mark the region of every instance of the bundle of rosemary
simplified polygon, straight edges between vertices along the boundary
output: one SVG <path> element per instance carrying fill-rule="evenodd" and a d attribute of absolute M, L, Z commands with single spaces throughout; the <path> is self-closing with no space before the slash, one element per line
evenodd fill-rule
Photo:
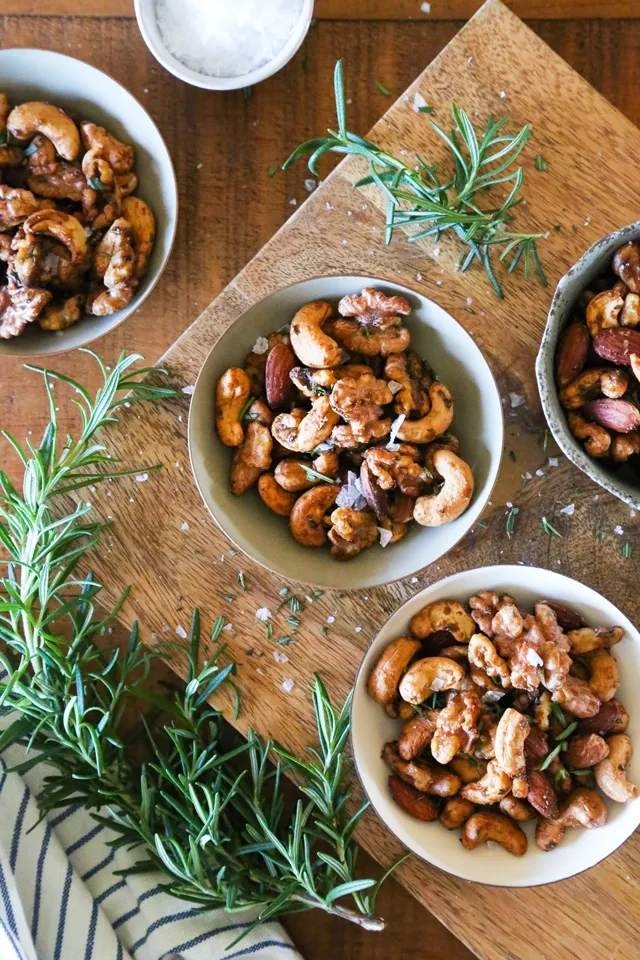
<path fill-rule="evenodd" d="M 17 771 L 45 762 L 49 770 L 40 802 L 43 813 L 80 802 L 120 835 L 117 844 L 141 849 L 135 872 L 164 869 L 169 893 L 209 908 L 221 906 L 232 912 L 259 905 L 258 922 L 290 912 L 317 907 L 377 931 L 385 924 L 372 913 L 381 881 L 355 877 L 357 848 L 352 835 L 365 807 L 349 815 L 343 752 L 349 729 L 349 699 L 337 712 L 318 676 L 312 691 L 320 744 L 304 759 L 294 757 L 276 743 L 264 742 L 254 733 L 225 747 L 222 741 L 223 716 L 207 702 L 219 685 L 230 682 L 234 664 L 219 665 L 222 646 L 209 661 L 199 662 L 200 618 L 194 613 L 189 643 L 189 678 L 184 688 L 165 696 L 150 689 L 148 678 L 153 659 L 164 652 L 144 647 L 135 624 L 126 649 L 110 649 L 104 632 L 120 605 L 105 615 L 98 608 L 102 587 L 91 574 L 79 575 L 88 551 L 98 543 L 104 525 L 88 522 L 89 503 L 70 508 L 64 494 L 142 469 L 120 471 L 95 433 L 116 420 L 119 405 L 173 396 L 174 391 L 142 381 L 146 369 L 130 370 L 139 357 L 122 355 L 110 373 L 95 353 L 105 382 L 94 397 L 69 377 L 35 367 L 42 374 L 52 417 L 37 448 L 28 440 L 25 448 L 5 433 L 23 463 L 24 475 L 21 493 L 0 470 L 0 540 L 6 552 L 6 573 L 0 580 L 0 665 L 5 669 L 0 684 L 0 708 L 12 717 L 0 736 L 0 750 L 15 742 L 26 746 L 27 756 Z M 83 416 L 80 436 L 59 441 L 52 380 L 68 383 Z M 152 710 L 140 718 L 152 759 L 142 767 L 133 761 L 122 733 L 122 718 L 133 702 Z M 282 773 L 293 768 L 302 794 L 290 813 L 283 796 Z M 212 637 L 217 640 L 225 620 L 218 617 Z"/>
<path fill-rule="evenodd" d="M 514 218 L 512 210 L 524 201 L 519 195 L 524 179 L 523 167 L 514 165 L 531 134 L 531 128 L 528 124 L 513 136 L 503 133 L 508 117 L 495 120 L 490 115 L 479 137 L 468 114 L 454 103 L 450 104 L 454 128 L 447 134 L 435 121 L 430 121 L 431 126 L 447 145 L 451 154 L 452 171 L 441 181 L 436 162 L 430 164 L 417 153 L 414 167 L 388 153 L 376 144 L 348 131 L 342 61 L 337 61 L 334 74 L 337 132 L 329 128 L 327 137 L 314 138 L 298 146 L 283 165 L 283 171 L 303 156 L 308 156 L 308 168 L 317 177 L 317 162 L 327 152 L 359 156 L 369 163 L 369 175 L 357 181 L 355 187 L 376 185 L 386 197 L 386 242 L 390 243 L 396 226 L 419 227 L 408 236 L 410 241 L 432 237 L 437 242 L 443 234 L 452 231 L 469 249 L 459 258 L 459 267 L 464 273 L 476 259 L 482 264 L 497 295 L 503 299 L 504 293 L 493 266 L 491 254 L 492 248 L 501 247 L 500 262 L 507 262 L 510 274 L 522 260 L 526 279 L 534 267 L 542 286 L 548 283 L 537 252 L 537 241 L 545 237 L 545 233 L 518 233 L 507 228 Z M 497 206 L 479 207 L 478 195 L 501 184 L 507 185 L 507 195 Z"/>

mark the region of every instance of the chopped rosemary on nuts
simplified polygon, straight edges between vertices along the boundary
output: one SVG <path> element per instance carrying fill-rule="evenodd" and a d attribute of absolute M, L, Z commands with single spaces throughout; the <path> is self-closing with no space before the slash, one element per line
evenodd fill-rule
<path fill-rule="evenodd" d="M 256 398 L 254 396 L 250 396 L 243 407 L 240 413 L 239 420 L 241 422 L 247 418 L 248 412 L 254 402 Z"/>
<path fill-rule="evenodd" d="M 562 747 L 562 743 L 558 743 L 556 747 L 548 753 L 544 760 L 539 767 L 540 771 L 546 770 L 561 751 Z"/>
<path fill-rule="evenodd" d="M 306 479 L 311 481 L 317 479 L 322 480 L 323 482 L 336 485 L 340 483 L 340 481 L 329 477 L 327 475 L 323 474 L 304 464 L 300 464 L 305 473 Z"/>
<path fill-rule="evenodd" d="M 559 704 L 552 702 L 551 705 L 551 709 L 554 715 L 563 728 L 567 726 L 567 722 L 563 711 Z"/>
<path fill-rule="evenodd" d="M 448 134 L 431 119 L 430 124 L 451 151 L 454 170 L 440 179 L 436 163 L 430 164 L 419 155 L 415 155 L 415 167 L 382 150 L 380 146 L 348 131 L 342 60 L 335 66 L 334 83 L 338 131 L 328 129 L 328 136 L 315 138 L 298 146 L 283 165 L 284 170 L 303 156 L 308 156 L 308 166 L 311 173 L 318 177 L 317 162 L 326 151 L 359 156 L 369 162 L 369 174 L 355 183 L 356 188 L 375 184 L 387 198 L 385 240 L 389 244 L 396 226 L 419 227 L 408 236 L 410 241 L 431 237 L 437 242 L 444 233 L 451 231 L 469 248 L 459 267 L 464 273 L 476 259 L 483 266 L 497 295 L 503 299 L 503 289 L 495 273 L 491 257 L 492 247 L 501 247 L 500 262 L 511 259 L 507 269 L 510 274 L 522 259 L 525 279 L 529 277 L 532 263 L 542 286 L 548 283 L 537 252 L 537 243 L 546 234 L 510 232 L 507 227 L 513 220 L 512 210 L 523 201 L 519 196 L 524 177 L 523 167 L 514 165 L 532 132 L 529 124 L 513 136 L 503 133 L 508 117 L 496 120 L 488 116 L 484 130 L 478 135 L 467 113 L 452 102 L 453 130 Z M 494 185 L 510 184 L 508 196 L 498 205 L 480 209 L 477 195 Z"/>
<path fill-rule="evenodd" d="M 577 728 L 578 724 L 577 721 L 573 721 L 567 726 L 565 728 L 559 735 L 555 737 L 556 743 L 566 740 Z"/>

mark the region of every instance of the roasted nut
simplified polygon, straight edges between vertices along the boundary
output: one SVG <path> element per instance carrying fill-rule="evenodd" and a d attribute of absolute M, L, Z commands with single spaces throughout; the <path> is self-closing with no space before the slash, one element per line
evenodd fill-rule
<path fill-rule="evenodd" d="M 281 413 L 275 419 L 272 426 L 272 432 L 274 437 L 283 447 L 299 453 L 308 452 L 314 449 L 321 443 L 327 440 L 340 417 L 332 410 L 327 396 L 321 396 L 313 402 L 311 411 L 307 412 L 296 409 L 289 413 Z"/>
<path fill-rule="evenodd" d="M 489 763 L 486 771 L 480 780 L 465 785 L 460 792 L 463 797 L 478 805 L 486 805 L 498 802 L 511 791 L 512 779 L 498 764 L 497 760 L 493 759 Z"/>
<path fill-rule="evenodd" d="M 135 263 L 135 256 L 133 244 L 133 231 L 128 221 L 123 218 L 118 218 L 111 225 L 94 249 L 93 260 L 93 269 L 96 276 L 102 279 L 107 288 L 112 288 L 121 283 L 130 281 L 133 275 Z"/>
<path fill-rule="evenodd" d="M 475 630 L 475 625 L 472 619 L 460 602 L 452 600 L 440 600 L 428 604 L 412 617 L 410 624 L 410 631 L 416 636 L 423 639 L 438 631 L 447 631 L 455 642 L 463 644 L 468 643 Z"/>
<path fill-rule="evenodd" d="M 589 686 L 594 695 L 601 701 L 607 701 L 612 699 L 619 685 L 619 672 L 616 659 L 608 649 L 599 649 L 588 655 L 587 660 L 589 671 Z"/>
<path fill-rule="evenodd" d="M 591 341 L 588 328 L 582 323 L 574 322 L 567 327 L 560 340 L 556 354 L 556 378 L 559 386 L 564 387 L 574 380 L 582 370 L 586 362 Z"/>
<path fill-rule="evenodd" d="M 6 288 L 0 288 L 0 338 L 7 339 L 20 335 L 28 324 L 36 319 L 51 299 L 52 295 L 50 291 L 38 288 L 14 290 L 10 295 Z"/>
<path fill-rule="evenodd" d="M 535 835 L 535 839 L 537 844 L 543 851 L 548 852 L 556 848 L 564 837 L 566 828 L 562 823 L 550 819 L 540 818 L 536 824 Z"/>
<path fill-rule="evenodd" d="M 130 302 L 134 294 L 136 281 L 124 281 L 110 288 L 104 287 L 94 291 L 88 295 L 85 308 L 87 313 L 97 316 L 111 315 L 125 308 Z"/>
<path fill-rule="evenodd" d="M 501 800 L 499 804 L 500 811 L 510 818 L 519 822 L 526 822 L 536 818 L 537 812 L 525 801 L 514 796 L 508 795 Z"/>
<path fill-rule="evenodd" d="M 587 625 L 584 618 L 576 611 L 562 604 L 548 600 L 544 600 L 545 604 L 552 609 L 561 628 L 565 631 L 570 631 L 582 628 Z"/>
<path fill-rule="evenodd" d="M 378 538 L 378 533 L 376 517 L 371 511 L 366 510 L 358 511 L 351 507 L 339 507 L 333 511 L 330 517 L 331 527 L 328 532 L 328 538 L 331 543 L 331 555 L 337 559 L 342 560 L 352 559 L 365 549 L 371 548 Z"/>
<path fill-rule="evenodd" d="M 639 788 L 626 779 L 626 769 L 632 757 L 632 746 L 630 737 L 626 734 L 616 734 L 608 738 L 606 742 L 609 748 L 609 756 L 598 763 L 594 769 L 596 783 L 605 795 L 617 802 L 624 803 L 639 796 L 640 792 Z"/>
<path fill-rule="evenodd" d="M 611 399 L 616 399 L 623 396 L 628 386 L 628 375 L 623 371 L 600 367 L 595 367 L 584 371 L 560 391 L 559 396 L 561 402 L 566 409 L 577 410 L 590 399 L 594 399 L 602 394 Z"/>
<path fill-rule="evenodd" d="M 420 821 L 430 822 L 438 819 L 439 809 L 438 801 L 432 797 L 420 792 L 397 776 L 390 776 L 388 782 L 391 795 L 396 804 L 408 815 Z"/>
<path fill-rule="evenodd" d="M 518 825 L 504 815 L 490 812 L 479 812 L 472 815 L 463 826 L 462 843 L 467 849 L 472 850 L 481 844 L 490 841 L 500 844 L 506 851 L 516 856 L 522 856 L 526 853 L 528 845 L 527 837 Z"/>
<path fill-rule="evenodd" d="M 626 285 L 633 293 L 640 293 L 640 246 L 634 242 L 629 242 L 618 249 L 614 256 L 612 266 L 614 272 Z"/>
<path fill-rule="evenodd" d="M 566 705 L 569 710 L 575 716 L 581 718 L 595 716 L 600 708 L 600 701 L 591 690 L 586 681 L 568 675 L 562 686 L 555 690 L 552 695 L 552 700 L 562 705 Z"/>
<path fill-rule="evenodd" d="M 277 482 L 284 490 L 291 492 L 300 492 L 322 483 L 322 479 L 313 477 L 309 471 L 311 465 L 308 461 L 286 458 L 279 461 L 275 468 L 274 474 Z"/>
<path fill-rule="evenodd" d="M 418 705 L 422 703 L 431 693 L 446 690 L 459 690 L 465 675 L 465 670 L 459 664 L 452 660 L 440 657 L 430 657 L 418 660 L 406 672 L 400 683 L 400 695 L 405 701 Z"/>
<path fill-rule="evenodd" d="M 398 315 L 408 315 L 411 311 L 411 306 L 405 297 L 397 296 L 387 296 L 381 291 L 374 288 L 363 288 L 360 295 L 345 295 L 338 304 L 338 313 L 344 317 L 358 317 L 360 322 L 369 325 L 386 327 L 390 319 L 398 323 Z"/>
<path fill-rule="evenodd" d="M 627 433 L 640 427 L 640 411 L 632 402 L 621 399 L 611 399 L 605 398 L 584 403 L 584 412 L 589 419 L 610 430 L 614 430 L 620 433 Z"/>
<path fill-rule="evenodd" d="M 380 521 L 386 517 L 389 509 L 388 496 L 385 490 L 381 489 L 376 480 L 370 468 L 368 463 L 365 458 L 361 464 L 360 473 L 360 483 L 363 494 L 369 506 L 374 512 Z"/>
<path fill-rule="evenodd" d="M 326 513 L 335 501 L 339 488 L 332 484 L 322 484 L 305 492 L 297 499 L 290 516 L 290 529 L 295 539 L 304 546 L 317 547 L 322 546 L 326 540 L 326 534 L 323 521 Z"/>
<path fill-rule="evenodd" d="M 322 329 L 332 312 L 329 304 L 322 301 L 314 301 L 302 307 L 295 315 L 292 321 L 290 334 L 292 347 L 297 357 L 303 365 L 314 368 L 329 368 L 337 366 L 347 359 L 345 351 Z"/>
<path fill-rule="evenodd" d="M 10 229 L 22 223 L 31 215 L 39 209 L 38 201 L 31 191 L 22 189 L 9 187 L 5 184 L 0 184 L 0 229 L 5 230 Z"/>
<path fill-rule="evenodd" d="M 150 208 L 140 197 L 126 196 L 122 201 L 121 207 L 122 215 L 129 223 L 133 232 L 133 243 L 135 254 L 135 259 L 133 273 L 134 278 L 139 279 L 145 274 L 149 258 L 155 239 L 155 218 Z"/>
<path fill-rule="evenodd" d="M 475 812 L 475 805 L 459 796 L 455 796 L 446 800 L 439 817 L 440 821 L 446 829 L 451 830 L 460 828 L 469 818 Z"/>
<path fill-rule="evenodd" d="M 66 160 L 71 161 L 76 159 L 80 151 L 80 135 L 74 122 L 62 109 L 45 102 L 33 101 L 23 103 L 12 110 L 7 119 L 7 129 L 18 140 L 29 140 L 35 133 L 40 133 L 47 137 L 53 143 L 58 154 Z"/>
<path fill-rule="evenodd" d="M 476 783 L 484 777 L 487 769 L 487 762 L 481 759 L 461 755 L 457 755 L 449 762 L 449 767 L 461 780 L 463 784 Z"/>
<path fill-rule="evenodd" d="M 293 350 L 289 344 L 282 342 L 276 344 L 269 352 L 265 372 L 265 387 L 268 404 L 272 410 L 281 410 L 290 399 L 292 391 L 292 382 L 290 378 L 290 372 L 294 368 L 296 360 Z"/>
<path fill-rule="evenodd" d="M 548 691 L 544 691 L 540 696 L 537 701 L 534 708 L 534 720 L 537 728 L 541 731 L 545 731 L 549 729 L 551 713 L 551 696 Z"/>
<path fill-rule="evenodd" d="M 434 460 L 437 471 L 445 482 L 438 494 L 430 496 L 422 496 L 417 499 L 414 509 L 414 519 L 423 526 L 434 527 L 446 524 L 458 518 L 469 507 L 474 491 L 474 476 L 468 464 L 449 450 L 443 449 L 436 452 Z"/>
<path fill-rule="evenodd" d="M 612 457 L 615 462 L 626 462 L 631 457 L 640 453 L 640 432 L 634 432 L 626 435 L 615 437 L 611 445 L 611 453 Z"/>
<path fill-rule="evenodd" d="M 385 329 L 376 327 L 369 327 L 355 320 L 343 319 L 338 319 L 327 324 L 327 331 L 349 351 L 368 357 L 382 356 L 387 358 L 390 354 L 401 353 L 409 347 L 410 339 L 409 331 L 404 326 L 393 326 Z"/>
<path fill-rule="evenodd" d="M 611 434 L 603 427 L 588 421 L 578 413 L 573 411 L 568 414 L 568 423 L 571 433 L 578 439 L 585 440 L 585 450 L 593 458 L 607 457 L 612 441 Z"/>
<path fill-rule="evenodd" d="M 387 385 L 386 381 L 377 379 L 372 375 L 357 378 L 345 377 L 337 381 L 332 390 L 330 397 L 331 408 L 347 422 L 354 421 L 368 423 L 380 419 L 384 405 L 391 403 L 393 396 Z"/>
<path fill-rule="evenodd" d="M 628 327 L 636 327 L 640 322 L 640 295 L 636 293 L 629 293 L 625 296 L 623 308 L 619 316 L 619 322 L 621 326 Z"/>
<path fill-rule="evenodd" d="M 396 390 L 394 394 L 394 408 L 397 413 L 407 416 L 416 411 L 422 416 L 429 412 L 430 403 L 428 397 L 428 388 L 431 382 L 426 382 L 422 376 L 420 382 L 414 379 L 408 369 L 408 359 L 406 353 L 390 354 L 385 365 L 385 373 L 390 383 L 396 384 Z"/>
<path fill-rule="evenodd" d="M 268 470 L 271 465 L 271 456 L 273 441 L 268 428 L 255 421 L 249 424 L 244 441 L 235 451 L 232 461 L 230 479 L 230 488 L 233 495 L 240 495 L 256 483 L 261 474 Z"/>
<path fill-rule="evenodd" d="M 109 165 L 116 174 L 126 174 L 133 168 L 135 156 L 133 147 L 120 141 L 106 129 L 90 122 L 85 122 L 80 123 L 80 129 L 82 140 L 86 150 L 99 150 L 101 156 Z"/>
<path fill-rule="evenodd" d="M 470 638 L 468 649 L 469 662 L 478 668 L 484 670 L 490 678 L 498 679 L 503 687 L 511 687 L 510 671 L 507 662 L 499 656 L 492 641 L 482 633 L 476 633 Z"/>
<path fill-rule="evenodd" d="M 599 649 L 607 649 L 623 640 L 624 630 L 619 627 L 593 629 L 588 627 L 584 627 L 569 631 L 568 636 L 571 646 L 571 654 L 576 655 L 584 655 Z"/>
<path fill-rule="evenodd" d="M 545 771 L 541 771 L 535 767 L 530 767 L 527 772 L 527 783 L 528 787 L 526 797 L 529 804 L 542 816 L 548 818 L 556 817 L 558 810 L 558 801 L 550 779 Z"/>
<path fill-rule="evenodd" d="M 77 294 L 59 302 L 49 303 L 40 316 L 38 321 L 41 328 L 47 330 L 57 331 L 66 329 L 81 319 L 82 315 L 82 310 L 85 300 L 85 296 L 81 294 Z"/>
<path fill-rule="evenodd" d="M 390 450 L 380 447 L 371 447 L 364 452 L 364 457 L 372 473 L 375 477 L 377 485 L 383 490 L 399 489 L 403 493 L 415 498 L 425 491 L 428 476 L 423 467 L 415 461 L 418 454 L 417 448 L 411 445 L 400 443 L 397 450 Z"/>
<path fill-rule="evenodd" d="M 586 310 L 586 321 L 590 334 L 594 338 L 604 329 L 618 326 L 618 319 L 624 303 L 623 297 L 617 292 L 613 290 L 605 290 L 598 294 L 590 300 Z"/>
<path fill-rule="evenodd" d="M 239 418 L 250 396 L 250 385 L 248 376 L 242 368 L 234 367 L 228 369 L 218 381 L 216 392 L 216 427 L 219 438 L 226 446 L 238 446 L 244 441 L 244 428 Z"/>
<path fill-rule="evenodd" d="M 384 747 L 382 753 L 382 759 L 401 779 L 415 787 L 419 791 L 438 796 L 452 796 L 457 793 L 461 785 L 460 778 L 446 769 L 424 760 L 403 761 L 400 757 L 395 743 L 387 743 Z"/>
<path fill-rule="evenodd" d="M 525 716 L 512 708 L 507 708 L 500 718 L 496 734 L 495 745 L 496 760 L 504 771 L 512 778 L 524 776 L 526 770 L 524 745 L 530 730 L 530 722 Z"/>
<path fill-rule="evenodd" d="M 529 732 L 525 741 L 524 750 L 527 759 L 543 759 L 549 751 L 548 739 L 545 732 L 537 726 L 530 726 Z M 547 698 L 550 695 L 546 693 Z"/>
<path fill-rule="evenodd" d="M 596 733 L 600 735 L 624 733 L 628 727 L 629 717 L 627 710 L 617 699 L 614 698 L 601 704 L 598 713 L 591 717 L 581 720 L 579 724 L 579 730 L 584 733 Z"/>
<path fill-rule="evenodd" d="M 587 829 L 592 829 L 602 826 L 606 822 L 607 816 L 606 806 L 598 794 L 593 790 L 586 788 L 577 788 L 569 796 L 562 806 L 558 819 L 566 826 L 570 827 L 581 826 Z"/>
<path fill-rule="evenodd" d="M 46 234 L 51 236 L 65 246 L 69 252 L 73 264 L 83 261 L 87 251 L 86 235 L 84 229 L 78 220 L 70 214 L 57 210 L 43 209 L 31 214 L 24 222 L 23 227 L 26 235 L 40 236 Z"/>
<path fill-rule="evenodd" d="M 640 354 L 640 331 L 624 327 L 602 330 L 593 341 L 593 347 L 597 355 L 603 359 L 618 365 L 630 365 L 630 354 Z"/>
<path fill-rule="evenodd" d="M 401 442 L 422 444 L 429 443 L 448 430 L 453 419 L 454 411 L 453 400 L 449 391 L 442 383 L 434 382 L 429 389 L 430 410 L 425 416 L 417 420 L 404 419 L 396 431 L 396 436 Z"/>
<path fill-rule="evenodd" d="M 266 505 L 275 513 L 281 516 L 289 516 L 298 497 L 296 493 L 287 492 L 279 485 L 271 473 L 264 473 L 259 477 L 258 484 L 258 491 L 261 498 Z"/>
<path fill-rule="evenodd" d="M 596 733 L 579 733 L 569 739 L 566 759 L 570 767 L 577 769 L 587 769 L 594 766 L 608 756 L 609 748 L 605 740 Z"/>
<path fill-rule="evenodd" d="M 431 743 L 436 727 L 436 711 L 428 711 L 421 714 L 417 714 L 405 722 L 398 741 L 398 751 L 402 759 L 410 760 L 421 755 L 427 746 Z"/>

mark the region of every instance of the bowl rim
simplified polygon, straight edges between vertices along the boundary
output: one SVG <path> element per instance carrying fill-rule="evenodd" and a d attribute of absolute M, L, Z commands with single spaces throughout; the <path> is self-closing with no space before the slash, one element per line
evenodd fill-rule
<path fill-rule="evenodd" d="M 185 83 L 204 89 L 221 92 L 241 89 L 255 85 L 272 76 L 286 65 L 295 55 L 308 34 L 313 16 L 314 0 L 303 0 L 300 17 L 287 41 L 279 53 L 266 63 L 246 74 L 235 77 L 215 77 L 193 70 L 184 64 L 168 50 L 161 37 L 159 43 L 147 27 L 147 18 L 154 19 L 155 0 L 134 0 L 134 10 L 139 29 L 148 49 L 154 57 L 166 70 Z"/>
<path fill-rule="evenodd" d="M 166 152 L 170 181 L 175 202 L 175 213 L 171 220 L 168 233 L 168 246 L 159 265 L 156 277 L 138 297 L 133 308 L 107 329 L 72 347 L 64 346 L 64 337 L 60 338 L 60 349 L 50 350 L 45 353 L 30 351 L 24 353 L 17 349 L 10 354 L 3 354 L 0 349 L 0 355 L 16 358 L 57 356 L 70 353 L 96 343 L 110 334 L 128 320 L 148 298 L 161 278 L 174 248 L 180 211 L 178 185 L 174 164 L 165 138 L 156 122 L 143 104 L 132 92 L 109 73 L 79 58 L 53 50 L 28 47 L 8 47 L 0 50 L 0 60 L 5 53 L 24 53 L 50 56 L 77 63 L 105 77 L 135 101 L 155 130 Z M 20 341 L 22 337 L 18 337 L 14 340 Z M 125 313 L 125 309 L 117 313 Z"/>
<path fill-rule="evenodd" d="M 491 499 L 500 475 L 504 451 L 505 420 L 501 394 L 492 369 L 483 352 L 465 328 L 453 315 L 434 300 L 401 283 L 370 274 L 368 278 L 377 283 L 407 290 L 442 309 L 462 330 L 470 339 L 482 357 L 498 400 L 500 437 L 496 447 L 500 451 L 484 501 L 483 510 Z M 329 280 L 346 280 L 360 278 L 361 274 L 321 274 L 310 276 L 278 288 L 247 305 L 216 338 L 200 367 L 194 387 L 194 397 L 206 366 L 222 337 L 249 311 L 280 293 L 306 282 Z M 194 461 L 194 442 L 192 415 L 192 405 L 190 403 L 187 430 L 187 440 L 191 473 L 202 502 L 216 525 L 229 542 L 251 561 L 275 576 L 285 576 L 282 572 L 257 559 L 228 533 L 216 516 L 210 506 L 199 481 Z M 453 543 L 444 552 L 424 566 L 412 572 L 379 581 L 369 582 L 360 586 L 349 586 L 342 588 L 351 591 L 368 590 L 401 582 L 411 576 L 415 576 L 453 551 L 470 532 L 471 527 L 467 527 Z M 307 580 L 286 574 L 287 579 L 299 584 L 324 589 L 338 589 L 317 581 Z"/>
<path fill-rule="evenodd" d="M 590 457 L 574 440 L 569 430 L 565 416 L 563 420 L 556 416 L 553 406 L 554 399 L 559 404 L 558 391 L 555 380 L 555 352 L 560 335 L 569 321 L 568 310 L 561 311 L 561 301 L 568 283 L 576 276 L 580 278 L 596 259 L 603 259 L 611 254 L 610 247 L 622 245 L 632 239 L 640 239 L 640 219 L 630 224 L 612 231 L 596 240 L 567 271 L 558 282 L 552 300 L 535 361 L 535 373 L 542 409 L 548 426 L 556 442 L 570 462 L 596 483 L 636 510 L 640 510 L 640 481 L 635 495 L 622 488 L 595 458 Z"/>
<path fill-rule="evenodd" d="M 376 815 L 396 840 L 423 862 L 434 868 L 464 881 L 495 888 L 512 889 L 525 889 L 550 885 L 562 882 L 589 871 L 615 853 L 638 830 L 638 823 L 609 851 L 588 866 L 574 870 L 554 879 L 523 883 L 506 884 L 477 879 L 454 872 L 439 862 L 429 859 L 421 853 L 402 836 L 397 833 L 395 828 L 377 807 L 367 791 L 353 742 L 353 719 L 356 701 L 355 691 L 364 684 L 363 678 L 365 662 L 378 638 L 393 618 L 419 597 L 426 597 L 432 589 L 445 586 L 469 574 L 483 574 L 488 578 L 487 582 L 491 584 L 491 576 L 506 579 L 515 571 L 526 571 L 532 576 L 540 572 L 551 575 L 555 579 L 579 585 L 609 603 L 631 626 L 633 634 L 640 640 L 640 631 L 631 619 L 619 607 L 598 591 L 563 573 L 541 567 L 512 564 L 493 564 L 486 566 L 465 568 L 431 583 L 406 600 L 388 616 L 364 652 L 352 687 L 353 693 L 349 710 L 349 739 L 354 769 L 363 792 Z M 639 812 L 637 817 L 640 821 L 640 798 L 638 798 Z"/>

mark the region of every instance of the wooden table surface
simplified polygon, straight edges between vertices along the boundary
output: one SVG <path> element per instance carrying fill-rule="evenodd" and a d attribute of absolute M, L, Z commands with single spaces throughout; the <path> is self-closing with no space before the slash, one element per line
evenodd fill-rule
<path fill-rule="evenodd" d="M 293 145 L 325 128 L 333 120 L 332 65 L 337 56 L 343 57 L 350 76 L 351 120 L 355 129 L 366 131 L 390 103 L 374 86 L 377 78 L 395 95 L 405 88 L 450 39 L 479 4 L 472 0 L 432 1 L 430 15 L 420 12 L 420 0 L 318 0 L 314 25 L 302 50 L 285 71 L 256 88 L 248 100 L 240 93 L 217 95 L 185 86 L 164 72 L 147 52 L 133 19 L 129 0 L 1 0 L 2 46 L 30 46 L 54 49 L 84 59 L 117 76 L 145 105 L 165 135 L 175 163 L 180 187 L 181 218 L 176 247 L 160 285 L 140 311 L 99 346 L 108 363 L 122 349 L 139 349 L 154 361 L 272 235 L 292 211 L 291 201 L 306 198 L 302 165 L 270 179 L 267 168 L 282 161 Z M 640 122 L 640 102 L 637 97 L 637 52 L 640 41 L 640 2 L 589 2 L 585 0 L 515 0 L 509 5 L 522 16 L 549 18 L 531 21 L 532 28 L 634 122 Z M 391 920 L 387 933 L 369 936 L 318 914 L 298 917 L 287 924 L 308 958 L 448 957 L 452 960 L 472 956 L 401 888 L 391 882 L 381 898 L 379 910 Z M 0 360 L 0 424 L 20 437 L 41 431 L 46 417 L 39 379 L 23 371 L 19 361 Z M 54 367 L 91 383 L 92 371 L 87 357 L 72 355 L 59 358 Z"/>

